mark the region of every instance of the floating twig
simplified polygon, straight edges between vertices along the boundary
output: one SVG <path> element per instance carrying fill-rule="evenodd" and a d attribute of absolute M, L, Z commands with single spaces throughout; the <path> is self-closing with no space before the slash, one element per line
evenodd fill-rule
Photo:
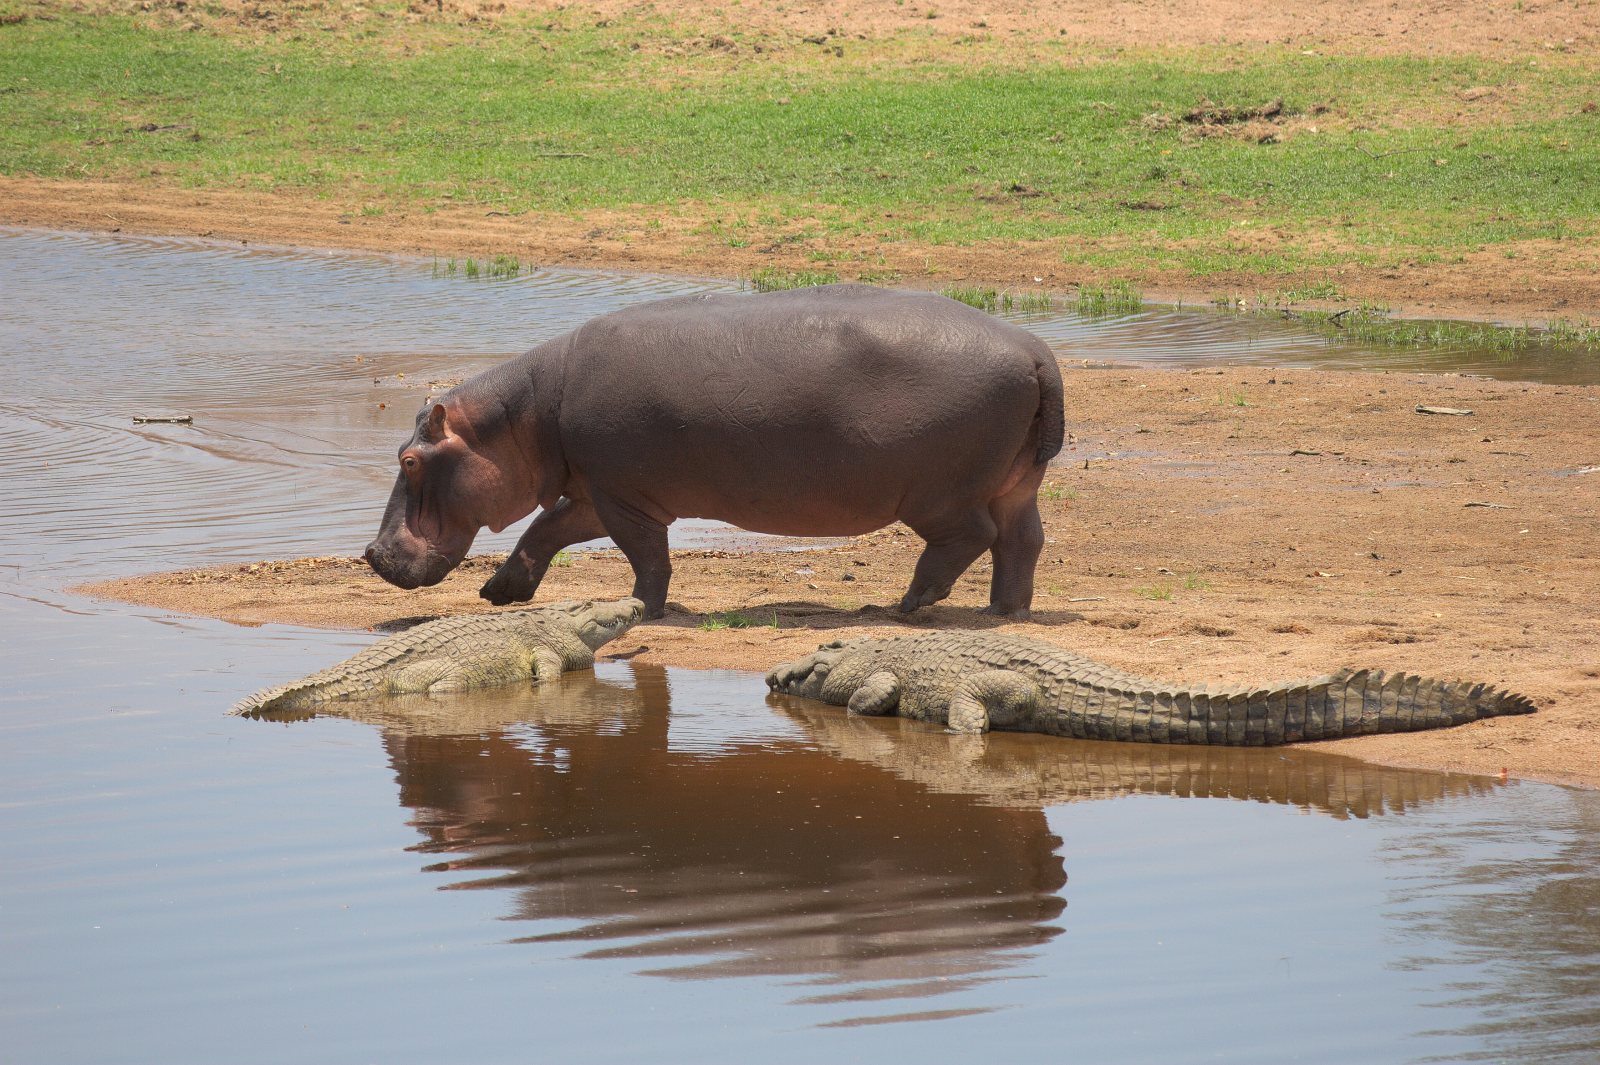
<path fill-rule="evenodd" d="M 133 424 L 192 424 L 194 419 L 191 415 L 157 416 L 137 416 L 132 417 Z"/>

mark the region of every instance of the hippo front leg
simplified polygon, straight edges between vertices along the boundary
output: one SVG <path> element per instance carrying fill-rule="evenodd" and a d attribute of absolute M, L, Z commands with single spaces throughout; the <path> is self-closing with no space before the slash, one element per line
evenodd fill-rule
<path fill-rule="evenodd" d="M 480 590 L 481 597 L 496 605 L 503 605 L 531 600 L 558 551 L 573 544 L 604 537 L 606 532 L 593 508 L 587 504 L 563 498 L 556 505 L 540 513 L 530 524 L 506 560 Z"/>

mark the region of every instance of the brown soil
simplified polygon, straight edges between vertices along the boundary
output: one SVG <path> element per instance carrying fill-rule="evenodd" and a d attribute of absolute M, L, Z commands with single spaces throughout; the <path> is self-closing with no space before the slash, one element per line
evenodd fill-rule
<path fill-rule="evenodd" d="M 593 0 L 577 5 L 549 0 L 493 0 L 476 5 L 480 10 L 582 10 L 602 18 L 647 13 L 700 26 L 771 34 L 881 37 L 915 28 L 943 36 L 1056 37 L 1107 47 L 1279 45 L 1344 53 L 1446 55 L 1467 53 L 1489 55 L 1592 51 L 1600 41 L 1600 9 L 1559 0 L 1527 0 L 1522 5 L 1442 4 L 1435 0 L 1299 0 L 1271 5 L 1245 0 L 1025 0 L 1002 5 L 966 0 L 816 0 L 798 4 L 739 4 L 657 3 L 652 0 Z"/>
<path fill-rule="evenodd" d="M 1188 682 L 1238 682 L 1317 674 L 1340 665 L 1369 666 L 1488 681 L 1530 695 L 1540 712 L 1437 732 L 1339 740 L 1326 748 L 1393 765 L 1471 771 L 1600 786 L 1600 389 L 1509 384 L 1459 377 L 1248 370 L 1172 372 L 1068 367 L 1069 445 L 1048 477 L 1043 507 L 1050 542 L 1040 563 L 1035 623 L 1004 626 L 1148 675 Z M 680 666 L 763 670 L 829 639 L 917 626 L 985 627 L 986 564 L 964 577 L 949 602 L 903 620 L 885 610 L 906 584 L 921 541 L 895 528 L 818 551 L 678 552 L 673 591 L 682 608 L 625 636 L 608 651 Z M 487 609 L 474 593 L 496 561 L 475 557 L 438 588 L 410 593 L 389 587 L 353 558 L 280 561 L 130 579 L 87 588 L 95 594 L 242 622 L 369 627 L 408 617 Z M 551 570 L 540 599 L 614 597 L 631 587 L 631 572 L 616 553 L 600 552 Z M 703 629 L 707 612 L 741 612 L 751 628 Z M 1420 404 L 1472 410 L 1465 416 L 1419 414 Z"/>
<path fill-rule="evenodd" d="M 1600 43 L 1600 9 L 1579 0 L 1529 0 L 1500 4 L 1453 4 L 1430 0 L 1293 0 L 1272 4 L 1238 0 L 1019 0 L 1003 5 L 967 0 L 812 0 L 789 4 L 712 0 L 418 0 L 402 15 L 406 20 L 489 23 L 529 14 L 563 25 L 634 21 L 664 25 L 687 37 L 684 46 L 736 51 L 758 41 L 768 48 L 920 34 L 971 41 L 995 39 L 1022 46 L 1047 37 L 1103 48 L 1278 46 L 1345 54 L 1478 55 L 1493 56 L 1590 52 Z M 304 0 L 264 4 L 256 0 L 214 0 L 202 6 L 180 0 L 72 0 L 73 7 L 91 11 L 133 11 L 189 28 L 222 27 L 266 35 L 302 25 L 376 25 L 394 19 L 394 12 L 375 5 Z"/>

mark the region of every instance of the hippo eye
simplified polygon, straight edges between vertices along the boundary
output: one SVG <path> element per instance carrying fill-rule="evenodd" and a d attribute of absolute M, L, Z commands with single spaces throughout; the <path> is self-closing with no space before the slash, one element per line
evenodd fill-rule
<path fill-rule="evenodd" d="M 407 472 L 415 472 L 421 464 L 415 455 L 407 455 L 402 458 L 401 463 L 403 469 Z"/>

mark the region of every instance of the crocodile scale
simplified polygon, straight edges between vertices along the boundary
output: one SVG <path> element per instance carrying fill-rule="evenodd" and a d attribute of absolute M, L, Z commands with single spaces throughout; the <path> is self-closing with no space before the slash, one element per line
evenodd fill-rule
<path fill-rule="evenodd" d="M 1442 728 L 1498 715 L 1531 713 L 1536 708 L 1528 698 L 1479 683 L 1433 680 L 1408 673 L 1348 669 L 1315 678 L 1250 687 L 1180 687 L 1146 679 L 1053 646 L 1001 633 L 947 630 L 904 637 L 832 643 L 805 658 L 776 668 L 766 679 L 772 690 L 850 707 L 855 714 L 893 714 L 943 724 L 957 732 L 980 732 L 992 728 L 1090 739 L 1189 744 L 1262 746 L 1367 734 Z"/>
<path fill-rule="evenodd" d="M 544 608 L 447 617 L 425 622 L 380 640 L 354 656 L 293 683 L 261 691 L 232 707 L 231 715 L 250 715 L 304 709 L 335 701 L 407 693 L 454 691 L 550 678 L 563 672 L 591 668 L 595 650 L 635 625 L 643 617 L 643 603 L 631 598 L 613 602 L 561 603 Z"/>

